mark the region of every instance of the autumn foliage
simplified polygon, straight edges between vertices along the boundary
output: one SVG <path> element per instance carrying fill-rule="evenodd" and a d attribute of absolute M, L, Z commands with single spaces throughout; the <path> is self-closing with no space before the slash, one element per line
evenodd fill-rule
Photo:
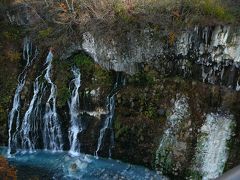
<path fill-rule="evenodd" d="M 0 156 L 0 179 L 5 180 L 15 180 L 17 179 L 16 170 L 17 169 L 15 169 L 9 165 L 6 159 Z"/>

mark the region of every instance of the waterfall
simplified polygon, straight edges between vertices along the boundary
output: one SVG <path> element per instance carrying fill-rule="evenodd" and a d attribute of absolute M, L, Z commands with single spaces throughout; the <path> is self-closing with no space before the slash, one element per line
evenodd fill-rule
<path fill-rule="evenodd" d="M 80 143 L 78 139 L 78 135 L 83 129 L 80 119 L 79 108 L 80 103 L 79 100 L 79 95 L 78 91 L 81 85 L 81 81 L 80 76 L 81 76 L 80 71 L 78 68 L 73 68 L 72 70 L 74 77 L 74 79 L 70 82 L 70 86 L 69 88 L 71 91 L 71 85 L 73 82 L 74 86 L 74 87 L 71 94 L 71 97 L 68 104 L 69 106 L 70 116 L 70 120 L 71 126 L 69 130 L 70 152 L 72 154 L 76 154 L 80 153 Z"/>
<path fill-rule="evenodd" d="M 115 110 L 115 94 L 111 96 L 109 96 L 107 97 L 108 101 L 107 107 L 108 109 L 108 113 L 106 118 L 105 118 L 103 127 L 101 128 L 98 140 L 97 149 L 95 153 L 97 157 L 98 156 L 98 152 L 100 149 L 102 145 L 104 136 L 105 136 L 107 128 L 108 130 L 109 128 L 112 132 L 112 127 L 114 114 Z M 113 139 L 113 133 L 111 133 L 111 143 Z M 109 150 L 109 155 L 111 158 L 111 147 Z"/>
<path fill-rule="evenodd" d="M 240 91 L 240 86 L 239 81 L 238 79 L 236 87 L 236 91 Z"/>
<path fill-rule="evenodd" d="M 37 77 L 34 83 L 34 94 L 31 101 L 29 106 L 25 114 L 23 119 L 21 128 L 20 132 L 21 136 L 21 149 L 28 149 L 31 151 L 35 150 L 37 142 L 38 134 L 37 134 L 39 126 L 38 127 L 37 116 L 37 102 L 39 94 L 40 91 L 42 86 L 39 84 L 39 80 L 40 76 L 38 77 Z"/>
<path fill-rule="evenodd" d="M 111 157 L 111 150 L 114 144 L 114 134 L 112 126 L 113 125 L 113 121 L 115 110 L 115 96 L 117 92 L 121 85 L 124 85 L 124 81 L 125 81 L 121 73 L 117 73 L 117 76 L 116 81 L 111 92 L 110 93 L 107 97 L 107 105 L 108 113 L 104 121 L 104 123 L 101 129 L 100 130 L 98 141 L 97 148 L 95 152 L 95 154 L 98 158 L 98 153 L 101 148 L 103 144 L 103 140 L 107 130 L 110 130 L 111 132 L 110 140 L 111 144 L 109 148 L 109 157 Z"/>
<path fill-rule="evenodd" d="M 13 101 L 13 106 L 9 114 L 8 123 L 8 136 L 9 134 L 8 141 L 8 152 L 10 155 L 13 145 L 16 149 L 17 143 L 17 138 L 12 139 L 12 131 L 14 120 L 16 123 L 16 129 L 15 133 L 17 131 L 20 123 L 19 120 L 20 112 L 19 114 L 20 108 L 20 93 L 21 93 L 25 83 L 25 76 L 26 76 L 25 72 L 22 73 L 24 73 L 23 77 L 19 76 L 18 84 L 15 93 Z M 17 135 L 13 136 L 16 137 L 16 136 Z"/>
<path fill-rule="evenodd" d="M 23 58 L 26 62 L 26 65 L 23 71 L 19 77 L 19 82 L 15 94 L 13 102 L 13 107 L 9 115 L 9 138 L 8 143 L 9 149 L 9 153 L 11 153 L 13 146 L 16 150 L 16 148 L 33 151 L 42 146 L 36 146 L 42 143 L 45 149 L 58 150 L 62 150 L 63 143 L 62 136 L 61 128 L 56 109 L 56 102 L 57 88 L 55 84 L 51 81 L 51 75 L 53 55 L 51 51 L 48 54 L 45 65 L 48 65 L 42 72 L 35 80 L 34 84 L 33 95 L 27 110 L 24 115 L 23 119 L 20 119 L 20 96 L 24 86 L 28 67 L 31 65 L 37 54 L 36 50 L 33 57 L 32 49 L 32 45 L 28 39 L 24 39 Z M 51 87 L 49 96 L 46 103 L 45 107 L 45 111 L 43 111 L 42 106 L 42 97 L 46 94 L 47 84 Z M 43 82 L 39 82 L 43 75 L 47 83 Z M 42 134 L 42 140 L 40 137 Z M 15 127 L 15 130 L 12 128 Z"/>
<path fill-rule="evenodd" d="M 196 160 L 195 158 L 196 164 L 193 170 L 199 171 L 203 179 L 207 180 L 208 179 L 214 179 L 223 173 L 224 167 L 227 160 L 228 154 L 228 149 L 227 144 L 228 140 L 230 140 L 232 132 L 232 128 L 234 124 L 233 117 L 232 115 L 227 115 L 215 114 L 211 113 L 206 116 L 206 120 L 201 128 L 201 132 L 200 136 L 197 141 L 197 147 Z"/>
<path fill-rule="evenodd" d="M 43 119 L 43 139 L 44 147 L 45 149 L 58 150 L 62 150 L 63 146 L 62 134 L 59 120 L 58 115 L 56 109 L 56 101 L 57 89 L 56 85 L 52 82 L 51 77 L 51 73 L 53 56 L 52 52 L 50 50 L 46 59 L 47 69 L 46 67 L 46 72 L 44 76 L 46 80 L 51 87 L 50 94 L 50 95 L 46 103 L 45 109 L 45 113 Z"/>
<path fill-rule="evenodd" d="M 23 47 L 23 59 L 26 63 L 26 64 L 23 70 L 20 74 L 18 78 L 18 83 L 13 100 L 13 105 L 8 117 L 8 136 L 9 134 L 8 141 L 8 154 L 10 154 L 12 150 L 12 148 L 17 148 L 18 144 L 18 139 L 20 124 L 20 110 L 21 106 L 20 101 L 20 96 L 24 86 L 28 68 L 30 67 L 33 61 L 37 58 L 38 52 L 37 47 L 33 53 L 33 47 L 31 42 L 29 38 L 27 37 L 24 38 Z M 15 129 L 14 133 L 12 132 L 14 127 L 15 127 Z"/>
<path fill-rule="evenodd" d="M 171 153 L 171 147 L 173 147 L 177 144 L 176 133 L 178 131 L 181 124 L 185 120 L 189 117 L 189 106 L 187 100 L 188 99 L 184 96 L 177 95 L 177 98 L 171 111 L 171 115 L 167 118 L 167 129 L 165 130 L 160 142 L 159 146 L 156 152 L 156 165 L 160 165 L 162 169 L 163 168 L 171 168 L 172 164 Z"/>

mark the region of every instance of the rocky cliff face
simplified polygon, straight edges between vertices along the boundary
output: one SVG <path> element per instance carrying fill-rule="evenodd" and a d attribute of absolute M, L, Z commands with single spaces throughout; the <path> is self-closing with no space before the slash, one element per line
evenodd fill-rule
<path fill-rule="evenodd" d="M 81 145 L 80 152 L 95 154 L 98 147 L 101 129 L 105 126 L 105 120 L 112 114 L 114 122 L 106 128 L 98 154 L 99 156 L 108 157 L 111 149 L 112 158 L 119 159 L 124 161 L 149 167 L 173 177 L 214 178 L 226 170 L 235 166 L 240 163 L 239 148 L 240 144 L 239 121 L 240 116 L 239 81 L 240 46 L 240 32 L 236 27 L 224 26 L 215 26 L 213 27 L 197 27 L 177 33 L 162 33 L 152 29 L 147 29 L 136 31 L 130 31 L 115 36 L 89 31 L 79 35 L 81 40 L 69 41 L 62 47 L 55 47 L 55 54 L 60 55 L 53 60 L 53 81 L 57 87 L 57 110 L 62 126 L 64 145 L 64 150 L 69 150 L 68 133 L 70 122 L 69 111 L 67 103 L 70 97 L 69 86 L 71 79 L 71 68 L 74 64 L 81 70 L 80 104 L 79 109 L 83 131 L 77 136 Z M 43 71 L 47 46 L 45 49 L 41 49 L 39 58 L 27 74 L 26 85 L 21 95 L 21 102 L 20 119 L 23 118 L 33 95 L 33 81 Z M 32 25 L 40 21 L 34 11 L 26 9 L 18 13 L 11 11 L 7 16 L 11 23 L 25 26 Z M 109 108 L 109 98 L 118 78 L 119 71 L 123 72 L 122 87 L 116 90 L 114 108 Z M 11 97 L 5 102 L 0 104 L 9 107 L 3 109 L 5 115 L 11 108 Z M 4 139 L 4 143 L 8 137 L 4 128 L 0 134 Z M 44 37 L 37 44 L 40 48 L 46 43 Z M 54 37 L 48 42 L 48 46 L 55 46 Z M 43 108 L 47 100 L 47 95 L 43 95 L 42 102 Z M 214 152 L 214 147 L 210 144 L 214 144 L 220 148 L 219 152 Z M 211 172 L 207 171 L 210 163 L 215 170 Z M 15 93 L 12 86 L 9 92 Z M 18 72 L 14 70 L 15 78 Z M 214 155 L 217 160 L 211 159 Z M 17 83 L 17 78 L 12 82 Z M 108 112 L 114 109 L 114 113 Z M 2 81 L 3 87 L 6 82 Z M 20 61 L 15 64 L 24 63 Z M 20 73 L 21 66 L 18 67 Z M 3 96 L 8 93 L 4 92 Z"/>
<path fill-rule="evenodd" d="M 116 36 L 109 38 L 107 34 L 95 36 L 89 32 L 83 34 L 83 41 L 82 46 L 83 50 L 90 54 L 97 63 L 108 69 L 112 69 L 118 71 L 123 71 L 130 74 L 136 73 L 142 64 L 149 64 L 163 74 L 170 75 L 181 75 L 188 78 L 197 79 L 203 82 L 228 86 L 238 90 L 238 70 L 240 59 L 240 36 L 239 32 L 236 28 L 228 26 L 216 26 L 214 27 L 196 27 L 193 29 L 183 31 L 179 34 L 162 35 L 161 32 L 154 31 L 150 29 L 146 29 L 139 32 L 129 32 L 121 36 L 121 39 Z"/>
<path fill-rule="evenodd" d="M 124 32 L 120 31 L 113 33 L 114 32 L 96 30 L 102 28 L 97 26 L 92 30 L 86 30 L 81 34 L 75 35 L 76 39 L 68 37 L 72 40 L 65 40 L 64 46 L 60 46 L 58 54 L 62 59 L 66 59 L 78 51 L 84 51 L 90 55 L 96 63 L 107 69 L 125 72 L 130 75 L 137 73 L 142 66 L 147 64 L 158 70 L 161 74 L 170 75 L 180 75 L 184 77 L 208 83 L 222 85 L 232 88 L 236 90 L 240 89 L 238 81 L 238 71 L 240 59 L 240 35 L 239 28 L 233 25 L 217 25 L 202 27 L 195 27 L 177 31 L 177 32 L 172 31 L 160 30 L 152 28 L 138 29 L 137 28 L 124 30 Z M 11 9 L 6 11 L 5 19 L 12 24 L 28 27 L 40 26 L 46 28 L 46 23 L 43 18 L 50 18 L 42 11 L 36 12 L 33 7 L 26 4 L 17 4 Z M 52 32 L 56 25 L 46 30 L 42 30 L 43 38 L 47 35 L 49 29 Z M 53 40 L 52 45 L 56 44 Z M 53 34 L 51 38 L 55 38 Z"/>
<path fill-rule="evenodd" d="M 6 10 L 5 19 L 7 19 L 12 25 L 27 26 L 33 26 L 39 24 L 37 23 L 41 23 L 42 19 L 41 18 L 37 12 L 33 7 L 26 4 L 19 4 L 8 10 Z"/>

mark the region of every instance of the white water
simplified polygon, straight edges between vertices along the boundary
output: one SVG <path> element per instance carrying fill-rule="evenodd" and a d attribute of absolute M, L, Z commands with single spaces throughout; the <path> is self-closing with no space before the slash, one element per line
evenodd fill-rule
<path fill-rule="evenodd" d="M 178 95 L 178 96 L 174 104 L 174 106 L 172 109 L 171 115 L 167 118 L 167 129 L 165 130 L 160 142 L 159 146 L 156 152 L 156 164 L 162 163 L 160 162 L 161 156 L 168 155 L 167 151 L 169 150 L 169 148 L 174 146 L 177 142 L 176 143 L 177 140 L 175 136 L 175 132 L 177 132 L 181 123 L 186 119 L 189 117 L 189 106 L 186 98 L 187 97 Z M 164 163 L 166 162 L 161 162 Z"/>
<path fill-rule="evenodd" d="M 36 149 L 36 143 L 37 137 L 38 135 L 36 134 L 38 130 L 38 123 L 36 122 L 37 118 L 34 113 L 35 108 L 37 101 L 38 96 L 41 88 L 41 85 L 39 85 L 39 81 L 38 80 L 40 76 L 38 77 L 37 77 L 34 83 L 34 94 L 27 111 L 26 112 L 24 116 L 20 132 L 21 134 L 21 149 L 29 149 L 30 151 L 30 152 Z M 31 138 L 30 136 L 31 133 Z"/>
<path fill-rule="evenodd" d="M 227 142 L 231 137 L 232 132 L 233 118 L 231 115 L 223 115 L 210 113 L 206 116 L 206 120 L 201 129 L 201 134 L 197 141 L 196 168 L 201 174 L 204 180 L 212 179 L 216 178 L 223 173 L 224 167 L 227 160 L 228 155 L 228 151 Z"/>
<path fill-rule="evenodd" d="M 32 43 L 28 37 L 26 37 L 25 39 L 24 37 L 23 52 L 23 59 L 27 61 L 26 66 L 29 66 L 31 62 L 31 59 L 30 59 L 32 55 Z"/>
<path fill-rule="evenodd" d="M 36 58 L 38 54 L 38 50 L 36 48 L 34 52 L 33 53 L 33 49 L 32 44 L 29 38 L 28 37 L 24 38 L 23 47 L 23 60 L 26 61 L 26 64 L 23 70 L 19 76 L 18 79 L 18 84 L 15 93 L 13 101 L 13 106 L 9 114 L 8 121 L 8 129 L 9 127 L 8 133 L 9 137 L 8 138 L 8 154 L 10 154 L 13 147 L 16 148 L 18 145 L 18 134 L 20 126 L 20 112 L 19 112 L 21 108 L 20 99 L 21 93 L 25 84 L 26 74 L 27 76 L 27 70 L 32 63 Z M 14 126 L 16 127 L 13 134 L 13 132 L 12 132 Z"/>
<path fill-rule="evenodd" d="M 81 85 L 81 81 L 80 76 L 81 78 L 80 70 L 76 68 L 73 68 L 72 70 L 74 77 L 75 78 L 71 81 L 70 86 L 73 82 L 74 86 L 74 87 L 72 91 L 70 100 L 68 104 L 69 106 L 70 116 L 70 120 L 71 126 L 69 130 L 69 134 L 70 148 L 69 152 L 72 154 L 76 154 L 80 153 L 80 143 L 78 139 L 78 135 L 83 129 L 80 120 L 80 113 L 79 106 L 80 104 L 79 99 L 79 95 L 78 91 Z"/>
<path fill-rule="evenodd" d="M 119 85 L 123 84 L 124 80 L 119 72 L 117 75 L 116 81 L 112 90 L 108 96 L 107 99 L 107 105 L 108 113 L 104 121 L 103 127 L 100 130 L 100 132 L 98 140 L 97 148 L 95 152 L 95 154 L 98 158 L 98 153 L 102 146 L 104 138 L 105 135 L 107 130 L 110 130 L 111 132 L 110 139 L 109 156 L 110 158 L 111 156 L 111 150 L 114 144 L 114 134 L 113 129 L 112 127 L 115 110 L 115 96 L 117 92 L 117 87 L 118 89 Z"/>
<path fill-rule="evenodd" d="M 52 82 L 51 77 L 51 73 L 53 56 L 52 52 L 50 50 L 46 59 L 47 69 L 46 67 L 46 72 L 44 76 L 48 83 L 51 87 L 51 92 L 49 97 L 46 103 L 45 112 L 43 119 L 43 138 L 44 148 L 46 149 L 50 149 L 55 151 L 58 150 L 62 150 L 63 146 L 62 134 L 60 125 L 57 112 L 56 109 L 56 101 L 57 89 L 56 85 Z"/>
<path fill-rule="evenodd" d="M 108 96 L 108 102 L 107 107 L 109 111 L 106 118 L 105 119 L 103 127 L 101 128 L 98 140 L 98 143 L 96 152 L 95 153 L 97 157 L 98 155 L 98 153 L 100 149 L 102 146 L 104 137 L 106 133 L 106 131 L 107 129 L 112 130 L 112 126 L 113 120 L 115 109 L 115 94 L 111 96 Z M 112 148 L 109 148 L 109 156 L 111 156 L 111 151 L 110 149 Z M 112 139 L 114 137 L 111 137 L 111 141 Z M 112 136 L 114 135 L 111 132 Z"/>
<path fill-rule="evenodd" d="M 17 138 L 12 139 L 12 131 L 14 121 L 16 124 L 16 129 L 15 133 L 18 129 L 19 125 L 20 114 L 19 113 L 21 105 L 20 104 L 20 95 L 23 89 L 25 82 L 25 77 L 26 75 L 24 71 L 24 75 L 22 78 L 20 75 L 18 85 L 16 90 L 15 93 L 13 102 L 13 106 L 9 114 L 8 123 L 8 128 L 9 126 L 8 133 L 9 137 L 8 138 L 8 155 L 9 153 L 10 155 L 12 146 L 15 146 L 16 148 L 17 142 Z M 16 133 L 15 136 L 16 138 Z"/>
<path fill-rule="evenodd" d="M 238 79 L 236 87 L 236 91 L 240 91 L 240 86 L 239 81 Z"/>

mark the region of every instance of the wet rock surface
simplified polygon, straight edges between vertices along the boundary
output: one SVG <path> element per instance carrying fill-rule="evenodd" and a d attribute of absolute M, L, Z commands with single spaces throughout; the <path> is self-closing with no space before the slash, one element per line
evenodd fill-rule
<path fill-rule="evenodd" d="M 188 79 L 192 79 L 213 84 L 225 85 L 227 87 L 238 89 L 239 60 L 240 37 L 239 32 L 235 27 L 225 26 L 217 26 L 213 27 L 197 27 L 193 29 L 183 31 L 175 36 L 174 41 L 170 43 L 168 34 L 160 34 L 162 33 L 150 29 L 146 29 L 139 32 L 129 32 L 122 36 L 120 41 L 116 36 L 109 41 L 105 34 L 95 36 L 90 32 L 84 33 L 82 47 L 94 60 L 102 66 L 108 69 L 112 69 L 116 71 L 123 71 L 130 74 L 134 74 L 141 69 L 142 64 L 146 64 L 145 68 L 150 66 L 155 67 L 157 71 L 166 76 L 171 75 L 180 75 Z"/>
<path fill-rule="evenodd" d="M 91 32 L 84 33 L 82 38 L 83 42 L 73 42 L 71 47 L 64 47 L 65 51 L 55 53 L 62 55 L 53 60 L 52 81 L 57 85 L 57 109 L 63 133 L 64 145 L 63 149 L 68 150 L 70 146 L 68 141 L 69 119 L 68 101 L 70 96 L 69 83 L 71 79 L 71 68 L 74 64 L 81 70 L 82 83 L 79 91 L 80 101 L 79 111 L 81 115 L 80 121 L 83 125 L 83 131 L 78 134 L 80 145 L 80 152 L 91 154 L 95 154 L 97 149 L 99 134 L 109 113 L 107 105 L 107 98 L 113 88 L 117 74 L 113 71 L 124 71 L 124 85 L 116 91 L 115 108 L 112 127 L 106 129 L 102 145 L 99 151 L 99 156 L 109 157 L 109 148 L 112 152 L 112 158 L 158 170 L 162 173 L 174 178 L 178 177 L 182 178 L 191 177 L 202 178 L 209 172 L 202 171 L 202 164 L 195 161 L 204 150 L 200 149 L 202 134 L 207 132 L 202 130 L 207 114 L 221 114 L 214 118 L 225 121 L 223 117 L 227 114 L 231 114 L 231 118 L 235 123 L 226 139 L 226 144 L 222 144 L 226 150 L 225 159 L 220 171 L 217 164 L 216 171 L 221 173 L 239 164 L 240 158 L 238 151 L 240 146 L 239 137 L 240 100 L 239 87 L 239 31 L 233 27 L 223 26 L 214 27 L 201 27 L 188 30 L 176 35 L 172 44 L 168 38 L 168 33 L 161 35 L 150 29 L 146 29 L 139 32 L 129 32 L 119 38 L 115 37 L 106 38 L 107 34 L 96 35 Z M 17 63 L 1 61 L 2 66 L 1 71 L 4 75 L 1 79 L 0 85 L 9 92 L 1 92 L 1 100 L 0 112 L 1 116 L 0 143 L 6 145 L 7 137 L 7 114 L 12 106 L 11 101 L 17 82 L 17 77 L 24 63 L 21 58 Z M 26 78 L 26 85 L 21 95 L 21 105 L 20 118 L 22 119 L 30 104 L 33 93 L 33 81 L 44 69 L 44 62 L 48 49 L 41 49 L 38 62 L 30 68 Z M 13 24 L 24 25 L 32 25 L 40 20 L 34 15 L 29 19 L 27 14 L 15 19 L 11 14 Z M 40 107 L 44 107 L 48 98 L 49 88 L 43 95 Z M 184 104 L 179 111 L 174 110 L 175 105 L 182 97 Z M 111 135 L 114 130 L 114 143 L 112 143 Z M 23 14 L 27 11 L 34 12 L 24 7 Z M 12 74 L 14 78 L 9 78 L 8 73 Z M 174 123 L 179 121 L 176 128 Z M 204 156 L 200 155 L 204 163 Z M 21 54 L 19 46 L 17 51 Z M 42 143 L 37 145 L 42 148 Z M 71 167 L 74 171 L 75 164 Z M 210 131 L 213 126 L 209 126 Z"/>

